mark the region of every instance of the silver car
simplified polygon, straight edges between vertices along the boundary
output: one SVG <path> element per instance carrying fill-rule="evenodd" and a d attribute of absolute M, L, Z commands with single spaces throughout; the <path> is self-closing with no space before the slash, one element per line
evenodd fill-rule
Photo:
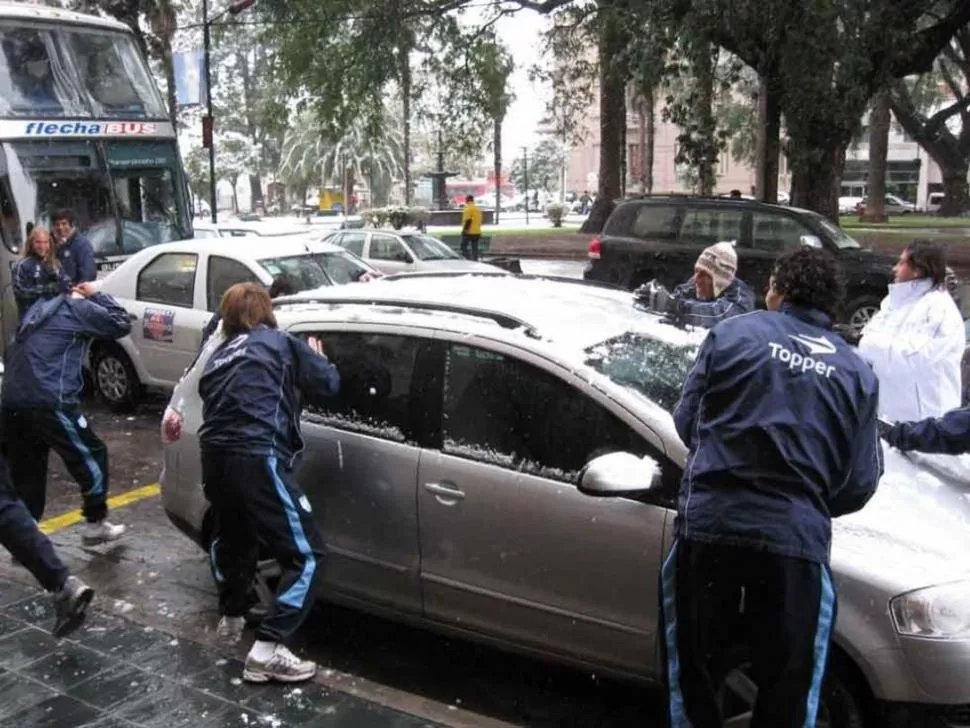
<path fill-rule="evenodd" d="M 302 426 L 306 447 L 297 476 L 319 514 L 330 554 L 322 597 L 600 672 L 656 682 L 662 678 L 658 623 L 658 572 L 673 537 L 674 506 L 686 454 L 669 415 L 704 332 L 677 330 L 634 308 L 632 294 L 583 283 L 523 276 L 415 274 L 382 279 L 367 286 L 314 291 L 277 302 L 278 324 L 298 336 L 317 334 L 343 375 L 342 392 L 326 407 L 305 410 Z M 887 471 L 876 495 L 863 511 L 835 522 L 832 562 L 841 601 L 819 724 L 856 727 L 877 708 L 874 726 L 939 717 L 943 725 L 967 725 L 970 709 L 970 467 L 960 458 L 908 456 L 886 451 Z M 211 521 L 200 484 L 198 378 L 216 339 L 177 387 L 163 421 L 164 452 L 163 503 L 173 523 L 204 547 L 211 534 Z M 724 692 L 730 726 L 747 725 L 756 689 L 740 653 Z"/>
<path fill-rule="evenodd" d="M 430 270 L 499 272 L 499 268 L 490 264 L 466 259 L 437 238 L 417 231 L 404 231 L 369 229 L 335 231 L 322 239 L 327 242 L 341 246 L 387 274 Z"/>

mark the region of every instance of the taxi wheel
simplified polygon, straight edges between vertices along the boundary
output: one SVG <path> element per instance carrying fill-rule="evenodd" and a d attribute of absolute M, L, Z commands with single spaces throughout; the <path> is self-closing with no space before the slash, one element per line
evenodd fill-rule
<path fill-rule="evenodd" d="M 120 348 L 113 346 L 101 346 L 93 354 L 93 373 L 94 387 L 102 399 L 113 409 L 120 411 L 131 411 L 141 396 L 141 384 L 137 374 L 127 355 Z"/>

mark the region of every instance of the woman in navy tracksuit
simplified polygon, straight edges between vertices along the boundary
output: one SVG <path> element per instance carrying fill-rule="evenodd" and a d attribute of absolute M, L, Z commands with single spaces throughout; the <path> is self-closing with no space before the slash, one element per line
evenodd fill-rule
<path fill-rule="evenodd" d="M 276 600 L 256 631 L 256 640 L 245 661 L 244 679 L 252 682 L 309 680 L 316 672 L 315 663 L 298 659 L 283 644 L 300 626 L 311 608 L 323 553 L 323 541 L 308 501 L 293 477 L 293 463 L 303 445 L 299 430 L 300 395 L 314 401 L 337 393 L 340 383 L 339 373 L 323 354 L 319 341 L 311 337 L 308 344 L 276 328 L 271 299 L 262 285 L 251 283 L 233 285 L 223 297 L 220 309 L 225 340 L 211 355 L 198 385 L 203 404 L 203 423 L 200 429 L 204 487 L 215 516 L 215 535 L 210 553 L 214 575 L 219 585 L 222 617 L 216 632 L 230 644 L 240 639 L 252 580 L 255 573 L 260 541 L 265 545 L 282 569 Z"/>
<path fill-rule="evenodd" d="M 28 236 L 23 253 L 23 257 L 14 267 L 13 282 L 14 297 L 18 308 L 19 319 L 23 319 L 27 311 L 37 300 L 51 298 L 59 294 L 70 292 L 73 286 L 72 281 L 58 259 L 49 233 L 44 227 L 34 226 Z"/>

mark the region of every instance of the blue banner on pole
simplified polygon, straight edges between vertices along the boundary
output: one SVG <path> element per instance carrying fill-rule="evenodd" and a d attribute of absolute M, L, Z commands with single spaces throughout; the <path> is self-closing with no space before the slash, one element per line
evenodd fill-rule
<path fill-rule="evenodd" d="M 204 58 L 202 50 L 192 50 L 176 53 L 173 57 L 173 66 L 178 104 L 184 107 L 204 104 L 205 96 Z"/>

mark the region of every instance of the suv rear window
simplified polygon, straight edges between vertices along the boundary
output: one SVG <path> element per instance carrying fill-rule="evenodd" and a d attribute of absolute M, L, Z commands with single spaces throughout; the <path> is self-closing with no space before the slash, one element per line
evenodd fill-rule
<path fill-rule="evenodd" d="M 636 237 L 647 238 L 675 239 L 677 232 L 677 208 L 673 206 L 661 205 L 644 205 L 638 210 L 631 227 L 631 234 Z"/>

